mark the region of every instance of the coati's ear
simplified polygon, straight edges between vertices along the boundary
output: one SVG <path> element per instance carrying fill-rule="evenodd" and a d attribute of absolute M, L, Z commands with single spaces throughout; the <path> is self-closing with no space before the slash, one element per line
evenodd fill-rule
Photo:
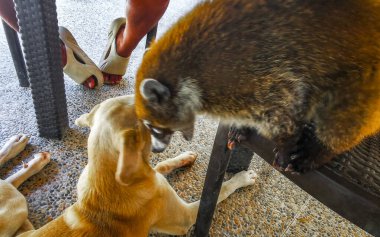
<path fill-rule="evenodd" d="M 94 108 L 88 113 L 82 115 L 77 119 L 75 120 L 75 124 L 80 127 L 91 127 L 93 123 L 93 118 L 96 112 L 100 106 L 100 104 L 99 104 L 95 106 L 94 107 Z"/>
<path fill-rule="evenodd" d="M 142 152 L 143 147 L 144 149 L 144 141 L 139 137 L 137 130 L 132 129 L 125 131 L 121 132 L 121 137 L 119 147 L 119 155 L 115 177 L 116 181 L 122 185 L 126 186 L 132 184 L 139 175 L 139 171 L 143 161 Z"/>
<path fill-rule="evenodd" d="M 141 94 L 144 99 L 153 104 L 159 104 L 168 100 L 170 96 L 170 92 L 168 88 L 164 85 L 158 81 L 154 79 L 145 79 L 141 82 L 139 90 Z"/>

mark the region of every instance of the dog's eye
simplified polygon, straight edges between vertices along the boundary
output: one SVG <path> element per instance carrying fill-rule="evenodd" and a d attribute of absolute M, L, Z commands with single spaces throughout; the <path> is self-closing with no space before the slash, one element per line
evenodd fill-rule
<path fill-rule="evenodd" d="M 148 121 L 144 120 L 143 119 L 143 124 L 149 128 L 151 127 L 150 123 Z"/>
<path fill-rule="evenodd" d="M 157 134 L 162 134 L 163 132 L 162 130 L 154 127 L 148 122 L 146 121 L 144 121 L 144 125 L 150 130 Z"/>
<path fill-rule="evenodd" d="M 153 131 L 154 132 L 158 134 L 162 134 L 164 132 L 162 130 L 152 127 L 151 128 Z"/>
<path fill-rule="evenodd" d="M 154 136 L 162 138 L 163 137 L 173 134 L 173 131 L 169 129 L 162 128 L 158 128 L 151 125 L 149 121 L 143 120 L 143 124 L 147 127 Z"/>
<path fill-rule="evenodd" d="M 153 130 L 154 128 L 153 127 L 148 121 L 144 120 L 143 123 L 149 130 Z"/>

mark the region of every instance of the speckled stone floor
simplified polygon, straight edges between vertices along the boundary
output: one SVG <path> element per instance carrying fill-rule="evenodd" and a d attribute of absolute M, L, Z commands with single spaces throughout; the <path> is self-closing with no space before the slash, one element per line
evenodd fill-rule
<path fill-rule="evenodd" d="M 20 190 L 27 197 L 30 212 L 29 217 L 37 229 L 61 214 L 63 210 L 76 201 L 76 182 L 87 161 L 86 141 L 89 131 L 75 126 L 74 121 L 78 116 L 88 111 L 96 104 L 110 97 L 133 93 L 135 73 L 143 54 L 144 40 L 136 49 L 132 55 L 128 70 L 122 83 L 116 86 L 105 86 L 97 91 L 89 91 L 77 85 L 65 76 L 65 82 L 70 123 L 70 128 L 62 140 L 51 140 L 38 137 L 30 90 L 19 86 L 2 27 L 0 26 L 0 103 L 0 146 L 12 135 L 26 133 L 31 135 L 30 143 L 24 152 L 1 169 L 0 177 L 4 179 L 21 166 L 21 160 L 29 160 L 34 152 L 49 151 L 52 155 L 52 160 L 42 172 L 33 177 L 21 186 Z M 239 190 L 218 206 L 214 216 L 211 232 L 211 236 L 369 236 L 368 234 L 331 211 L 285 178 L 258 157 L 254 157 L 251 166 L 259 175 L 257 183 L 253 186 Z M 112 19 L 123 15 L 125 2 L 120 0 L 103 1 L 99 0 L 57 0 L 59 23 L 70 29 L 82 47 L 94 61 L 98 61 L 105 46 L 108 28 Z M 190 202 L 199 199 L 218 122 L 206 117 L 200 117 L 197 122 L 195 139 L 190 143 L 186 142 L 177 135 L 165 153 L 153 156 L 152 164 L 169 157 L 173 157 L 183 151 L 190 150 L 196 151 L 200 156 L 193 167 L 175 172 L 167 178 L 181 197 Z M 193 7 L 199 1 L 195 0 L 173 0 L 159 25 L 158 37 L 182 15 Z"/>

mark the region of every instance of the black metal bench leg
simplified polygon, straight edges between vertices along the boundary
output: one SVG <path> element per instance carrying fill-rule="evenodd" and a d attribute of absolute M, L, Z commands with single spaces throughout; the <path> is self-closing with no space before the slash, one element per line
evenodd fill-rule
<path fill-rule="evenodd" d="M 195 226 L 195 236 L 199 237 L 203 237 L 207 236 L 211 225 L 213 215 L 216 205 L 217 201 L 223 181 L 224 175 L 227 168 L 228 163 L 230 159 L 230 150 L 227 149 L 227 138 L 229 127 L 219 124 L 218 130 L 215 139 L 212 152 L 209 163 L 208 167 L 205 181 L 201 197 L 199 209 Z"/>
<path fill-rule="evenodd" d="M 19 85 L 22 87 L 29 87 L 28 75 L 27 74 L 24 58 L 21 47 L 17 32 L 13 29 L 4 21 L 2 21 L 4 30 L 8 44 L 11 54 L 15 68 L 19 81 Z"/>
<path fill-rule="evenodd" d="M 68 125 L 67 108 L 62 67 L 57 15 L 55 1 L 49 0 L 15 0 L 17 16 L 19 21 L 20 30 L 24 51 L 28 74 L 30 80 L 32 96 L 36 115 L 39 132 L 39 136 L 50 138 L 61 138 L 64 130 Z"/>
<path fill-rule="evenodd" d="M 250 164 L 253 156 L 255 154 L 251 150 L 241 145 L 236 145 L 234 149 L 232 150 L 231 155 L 230 161 L 226 172 L 233 173 L 237 173 L 244 170 L 248 170 Z"/>
<path fill-rule="evenodd" d="M 254 153 L 252 150 L 244 146 L 237 142 L 234 148 L 231 153 L 231 157 L 226 172 L 233 173 L 237 173 L 244 170 L 248 170 L 250 164 Z M 227 139 L 227 138 L 228 137 L 224 138 Z"/>

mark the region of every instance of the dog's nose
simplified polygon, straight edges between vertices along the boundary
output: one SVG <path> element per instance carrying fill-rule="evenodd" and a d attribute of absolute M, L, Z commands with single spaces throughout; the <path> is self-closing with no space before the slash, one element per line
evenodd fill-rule
<path fill-rule="evenodd" d="M 158 139 L 152 135 L 151 137 L 152 139 L 152 152 L 157 153 L 163 152 L 166 148 L 168 146 L 168 142 L 164 141 L 162 141 Z M 169 140 L 170 142 L 170 139 Z"/>
<path fill-rule="evenodd" d="M 166 147 L 161 148 L 157 148 L 152 146 L 151 151 L 154 153 L 160 153 L 164 151 Z"/>

